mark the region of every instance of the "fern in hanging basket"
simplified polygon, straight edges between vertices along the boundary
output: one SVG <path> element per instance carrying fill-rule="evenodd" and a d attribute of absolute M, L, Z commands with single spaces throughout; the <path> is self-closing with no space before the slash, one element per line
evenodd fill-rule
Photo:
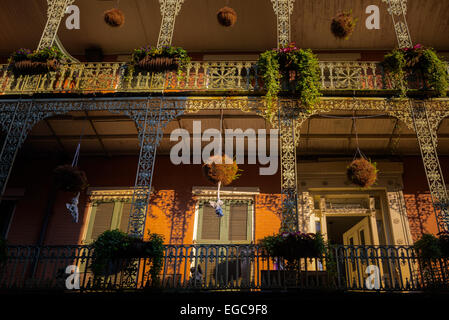
<path fill-rule="evenodd" d="M 208 159 L 203 165 L 203 171 L 206 176 L 212 183 L 217 184 L 221 181 L 221 185 L 228 185 L 235 180 L 239 178 L 240 174 L 237 174 L 240 170 L 235 160 L 230 159 L 228 156 L 224 155 L 225 156 L 213 156 Z"/>
<path fill-rule="evenodd" d="M 88 181 L 85 172 L 77 168 L 70 165 L 62 165 L 57 167 L 54 171 L 54 178 L 56 187 L 60 190 L 64 191 L 77 193 L 82 191 L 88 187 Z"/>
<path fill-rule="evenodd" d="M 236 23 L 237 19 L 237 14 L 234 9 L 229 7 L 225 6 L 218 11 L 217 15 L 217 19 L 220 25 L 224 26 L 225 27 L 230 27 L 234 25 Z"/>
<path fill-rule="evenodd" d="M 331 30 L 335 37 L 347 40 L 350 37 L 354 30 L 357 22 L 357 19 L 352 18 L 352 11 L 350 10 L 351 11 L 342 12 L 335 16 L 332 20 L 331 26 Z"/>
<path fill-rule="evenodd" d="M 357 159 L 353 160 L 347 168 L 347 175 L 349 180 L 353 183 L 361 187 L 365 188 L 370 187 L 376 182 L 377 178 L 378 171 L 376 167 L 376 163 L 374 163 L 362 157 Z"/>
<path fill-rule="evenodd" d="M 122 11 L 116 8 L 114 8 L 104 12 L 104 19 L 105 23 L 112 27 L 119 27 L 123 25 L 125 21 L 125 17 Z"/>

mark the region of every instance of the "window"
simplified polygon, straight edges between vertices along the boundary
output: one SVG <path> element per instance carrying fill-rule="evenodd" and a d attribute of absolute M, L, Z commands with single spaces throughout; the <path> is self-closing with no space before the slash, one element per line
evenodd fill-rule
<path fill-rule="evenodd" d="M 110 190 L 97 190 L 92 192 L 90 197 L 91 203 L 90 208 L 90 212 L 88 220 L 87 229 L 85 233 L 84 242 L 89 243 L 93 241 L 106 230 L 111 230 L 118 229 L 123 232 L 127 232 L 130 211 L 132 204 L 132 193 L 129 193 L 129 189 L 125 191 L 119 190 L 114 191 Z"/>
<path fill-rule="evenodd" d="M 253 201 L 250 199 L 221 199 L 224 202 L 223 209 L 224 216 L 220 218 L 215 214 L 215 210 L 210 205 L 208 200 L 201 200 L 199 203 L 198 213 L 197 234 L 196 242 L 205 244 L 222 243 L 246 244 L 251 243 L 252 239 L 253 211 Z"/>

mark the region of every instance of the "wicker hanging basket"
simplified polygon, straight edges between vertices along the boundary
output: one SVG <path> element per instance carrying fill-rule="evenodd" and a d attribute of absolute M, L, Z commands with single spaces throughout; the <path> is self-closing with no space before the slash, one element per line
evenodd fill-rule
<path fill-rule="evenodd" d="M 116 8 L 114 8 L 104 12 L 104 19 L 105 23 L 112 27 L 121 27 L 125 22 L 125 18 L 124 13 L 120 10 Z"/>
<path fill-rule="evenodd" d="M 346 12 L 342 12 L 333 18 L 331 25 L 331 31 L 334 35 L 336 37 L 342 39 L 347 39 L 350 37 L 354 30 L 356 25 L 357 19 L 352 18 L 352 13 L 353 12 L 350 11 Z"/>
<path fill-rule="evenodd" d="M 82 191 L 88 187 L 88 181 L 85 172 L 77 168 L 70 165 L 61 165 L 54 170 L 54 174 L 55 184 L 58 189 L 64 191 L 72 192 L 76 193 Z"/>
<path fill-rule="evenodd" d="M 240 175 L 238 174 L 239 168 L 235 161 L 226 156 L 214 156 L 209 158 L 207 162 L 203 165 L 203 171 L 206 176 L 212 183 L 217 184 L 221 181 L 221 185 L 228 185 L 238 178 Z"/>
<path fill-rule="evenodd" d="M 225 27 L 230 27 L 234 25 L 236 23 L 237 19 L 237 15 L 234 9 L 226 6 L 222 8 L 217 12 L 217 19 L 220 25 L 221 25 Z"/>
<path fill-rule="evenodd" d="M 351 162 L 347 169 L 347 175 L 349 180 L 353 183 L 363 188 L 370 187 L 375 183 L 377 179 L 377 175 L 378 171 L 375 164 L 366 159 L 362 157 L 354 160 Z"/>

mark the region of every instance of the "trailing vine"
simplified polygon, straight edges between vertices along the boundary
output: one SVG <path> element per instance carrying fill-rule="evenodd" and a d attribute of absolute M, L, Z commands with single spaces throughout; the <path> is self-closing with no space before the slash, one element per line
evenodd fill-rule
<path fill-rule="evenodd" d="M 413 48 L 408 48 L 396 49 L 386 55 L 383 62 L 384 69 L 390 76 L 395 86 L 401 90 L 401 96 L 404 97 L 407 92 L 406 79 L 407 75 L 412 74 L 417 75 L 421 74 L 424 81 L 424 89 L 432 89 L 441 97 L 445 96 L 449 87 L 446 65 L 438 56 L 436 52 L 431 48 L 427 48 L 417 43 Z"/>
<path fill-rule="evenodd" d="M 294 91 L 299 94 L 301 103 L 311 110 L 314 105 L 319 99 L 321 95 L 320 90 L 321 88 L 319 63 L 317 58 L 310 49 L 305 50 L 297 48 L 292 42 L 288 45 L 277 49 L 269 50 L 261 54 L 258 61 L 258 69 L 264 81 L 267 92 L 265 97 L 267 107 L 266 114 L 271 120 L 274 116 L 275 102 L 282 87 L 281 81 L 294 84 Z"/>

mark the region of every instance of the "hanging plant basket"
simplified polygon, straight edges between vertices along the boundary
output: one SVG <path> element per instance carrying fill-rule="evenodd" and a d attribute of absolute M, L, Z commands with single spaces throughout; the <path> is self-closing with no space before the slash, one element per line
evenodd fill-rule
<path fill-rule="evenodd" d="M 334 35 L 334 36 L 338 38 L 347 40 L 350 37 L 354 30 L 356 25 L 357 19 L 352 18 L 352 11 L 346 11 L 348 12 L 343 12 L 334 17 L 331 24 L 331 31 Z"/>
<path fill-rule="evenodd" d="M 104 12 L 104 19 L 105 23 L 112 27 L 119 27 L 123 25 L 125 21 L 125 17 L 122 11 L 116 8 L 114 8 Z"/>
<path fill-rule="evenodd" d="M 146 56 L 146 57 L 139 61 L 138 65 L 140 69 L 145 70 L 151 72 L 177 71 L 179 67 L 179 64 L 176 58 L 172 57 L 154 57 Z"/>
<path fill-rule="evenodd" d="M 234 9 L 233 9 L 229 7 L 225 6 L 218 11 L 217 15 L 217 19 L 220 25 L 224 26 L 225 27 L 230 27 L 234 25 L 236 23 L 237 19 L 237 15 Z"/>
<path fill-rule="evenodd" d="M 221 185 L 228 185 L 238 178 L 241 174 L 238 174 L 239 170 L 238 166 L 235 161 L 226 156 L 214 156 L 209 158 L 207 162 L 203 166 L 203 171 L 206 176 L 209 180 L 215 184 L 219 184 L 217 183 L 221 181 Z"/>
<path fill-rule="evenodd" d="M 57 188 L 63 191 L 73 192 L 76 193 L 82 191 L 87 188 L 88 184 L 87 178 L 85 172 L 77 168 L 70 165 L 63 165 L 57 167 L 54 171 L 55 185 L 56 183 Z"/>
<path fill-rule="evenodd" d="M 371 187 L 375 183 L 377 179 L 377 175 L 378 171 L 376 167 L 376 163 L 372 163 L 372 162 L 364 158 L 359 158 L 351 162 L 347 169 L 347 175 L 350 181 L 355 184 L 363 188 L 367 187 Z"/>

